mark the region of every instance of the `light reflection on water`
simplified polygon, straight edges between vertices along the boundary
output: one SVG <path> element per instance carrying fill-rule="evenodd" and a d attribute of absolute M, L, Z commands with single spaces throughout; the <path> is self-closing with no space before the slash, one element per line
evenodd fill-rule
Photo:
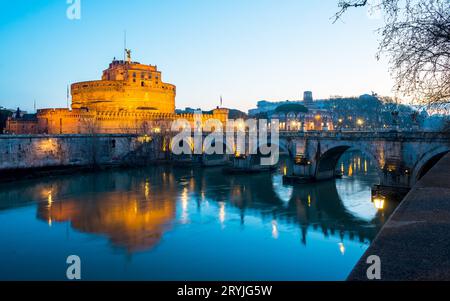
<path fill-rule="evenodd" d="M 371 188 L 378 180 L 372 165 L 358 153 L 345 154 L 336 168 L 344 170 L 344 177 L 335 181 L 293 186 L 284 185 L 282 181 L 283 167 L 278 173 L 247 176 L 225 176 L 217 169 L 190 169 L 159 167 L 136 170 L 111 171 L 94 174 L 77 175 L 12 184 L 0 185 L 0 253 L 1 279 L 59 280 L 65 277 L 65 257 L 75 254 L 82 258 L 83 279 L 90 280 L 344 280 L 392 210 L 392 204 L 380 212 L 371 203 Z"/>

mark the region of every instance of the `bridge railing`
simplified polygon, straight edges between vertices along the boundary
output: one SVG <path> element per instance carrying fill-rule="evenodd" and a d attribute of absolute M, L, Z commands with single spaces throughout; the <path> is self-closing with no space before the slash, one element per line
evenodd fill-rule
<path fill-rule="evenodd" d="M 347 139 L 375 138 L 390 139 L 408 139 L 433 139 L 445 140 L 450 141 L 450 133 L 442 132 L 435 132 L 401 131 L 377 131 L 371 130 L 373 131 L 307 131 L 303 132 L 299 131 L 280 131 L 279 136 L 285 138 L 289 137 L 296 138 L 294 137 L 317 138 L 331 138 L 336 139 L 340 138 Z"/>
<path fill-rule="evenodd" d="M 290 137 L 333 138 L 337 139 L 342 138 L 346 139 L 365 138 L 401 139 L 438 139 L 450 141 L 450 132 L 422 131 L 403 130 L 397 131 L 375 130 L 367 131 L 346 130 L 344 131 L 338 130 L 332 131 L 279 131 L 279 136 L 285 138 Z M 21 139 L 44 138 L 70 138 L 89 137 L 93 135 L 89 134 L 29 134 L 27 135 L 0 135 L 0 139 Z M 101 137 L 139 137 L 143 134 L 115 134 L 111 133 L 107 134 L 99 133 L 94 136 Z M 169 132 L 159 134 L 173 136 L 179 132 Z M 203 132 L 204 136 L 211 134 L 210 132 Z M 228 134 L 232 134 L 236 135 L 236 132 L 224 133 L 224 135 Z M 149 134 L 152 136 L 158 136 L 158 134 Z M 268 131 L 268 135 L 270 136 L 270 131 Z"/>

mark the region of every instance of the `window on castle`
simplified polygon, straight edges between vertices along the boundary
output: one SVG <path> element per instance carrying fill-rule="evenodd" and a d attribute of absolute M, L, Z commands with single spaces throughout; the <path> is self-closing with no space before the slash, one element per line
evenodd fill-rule
<path fill-rule="evenodd" d="M 142 80 L 141 85 L 142 88 L 143 86 L 144 88 L 145 84 Z"/>

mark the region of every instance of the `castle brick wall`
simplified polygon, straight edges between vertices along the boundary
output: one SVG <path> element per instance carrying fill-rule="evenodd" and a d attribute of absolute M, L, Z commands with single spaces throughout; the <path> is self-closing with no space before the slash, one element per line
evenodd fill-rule
<path fill-rule="evenodd" d="M 94 133 L 101 134 L 149 134 L 155 131 L 161 131 L 170 130 L 173 121 L 179 119 L 186 119 L 193 128 L 195 114 L 154 113 L 144 112 L 140 111 L 136 112 L 120 111 L 97 111 L 58 109 L 45 109 L 37 111 L 37 121 L 25 121 L 18 119 L 16 120 L 12 119 L 8 120 L 8 133 L 13 134 L 90 134 Z M 228 116 L 228 110 L 224 109 L 213 110 L 213 114 L 201 114 L 201 121 L 203 126 L 207 120 L 213 118 L 221 121 L 225 126 Z"/>

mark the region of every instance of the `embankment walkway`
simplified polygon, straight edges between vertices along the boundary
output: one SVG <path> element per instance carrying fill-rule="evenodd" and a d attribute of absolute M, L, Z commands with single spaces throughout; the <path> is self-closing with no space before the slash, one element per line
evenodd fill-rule
<path fill-rule="evenodd" d="M 347 279 L 353 281 L 363 281 L 368 280 L 366 272 L 370 264 L 366 263 L 367 258 L 372 255 L 378 255 L 381 260 L 381 280 L 386 281 L 415 280 L 450 280 L 450 152 L 432 168 L 411 190 L 381 230 L 379 234 L 357 264 Z"/>

